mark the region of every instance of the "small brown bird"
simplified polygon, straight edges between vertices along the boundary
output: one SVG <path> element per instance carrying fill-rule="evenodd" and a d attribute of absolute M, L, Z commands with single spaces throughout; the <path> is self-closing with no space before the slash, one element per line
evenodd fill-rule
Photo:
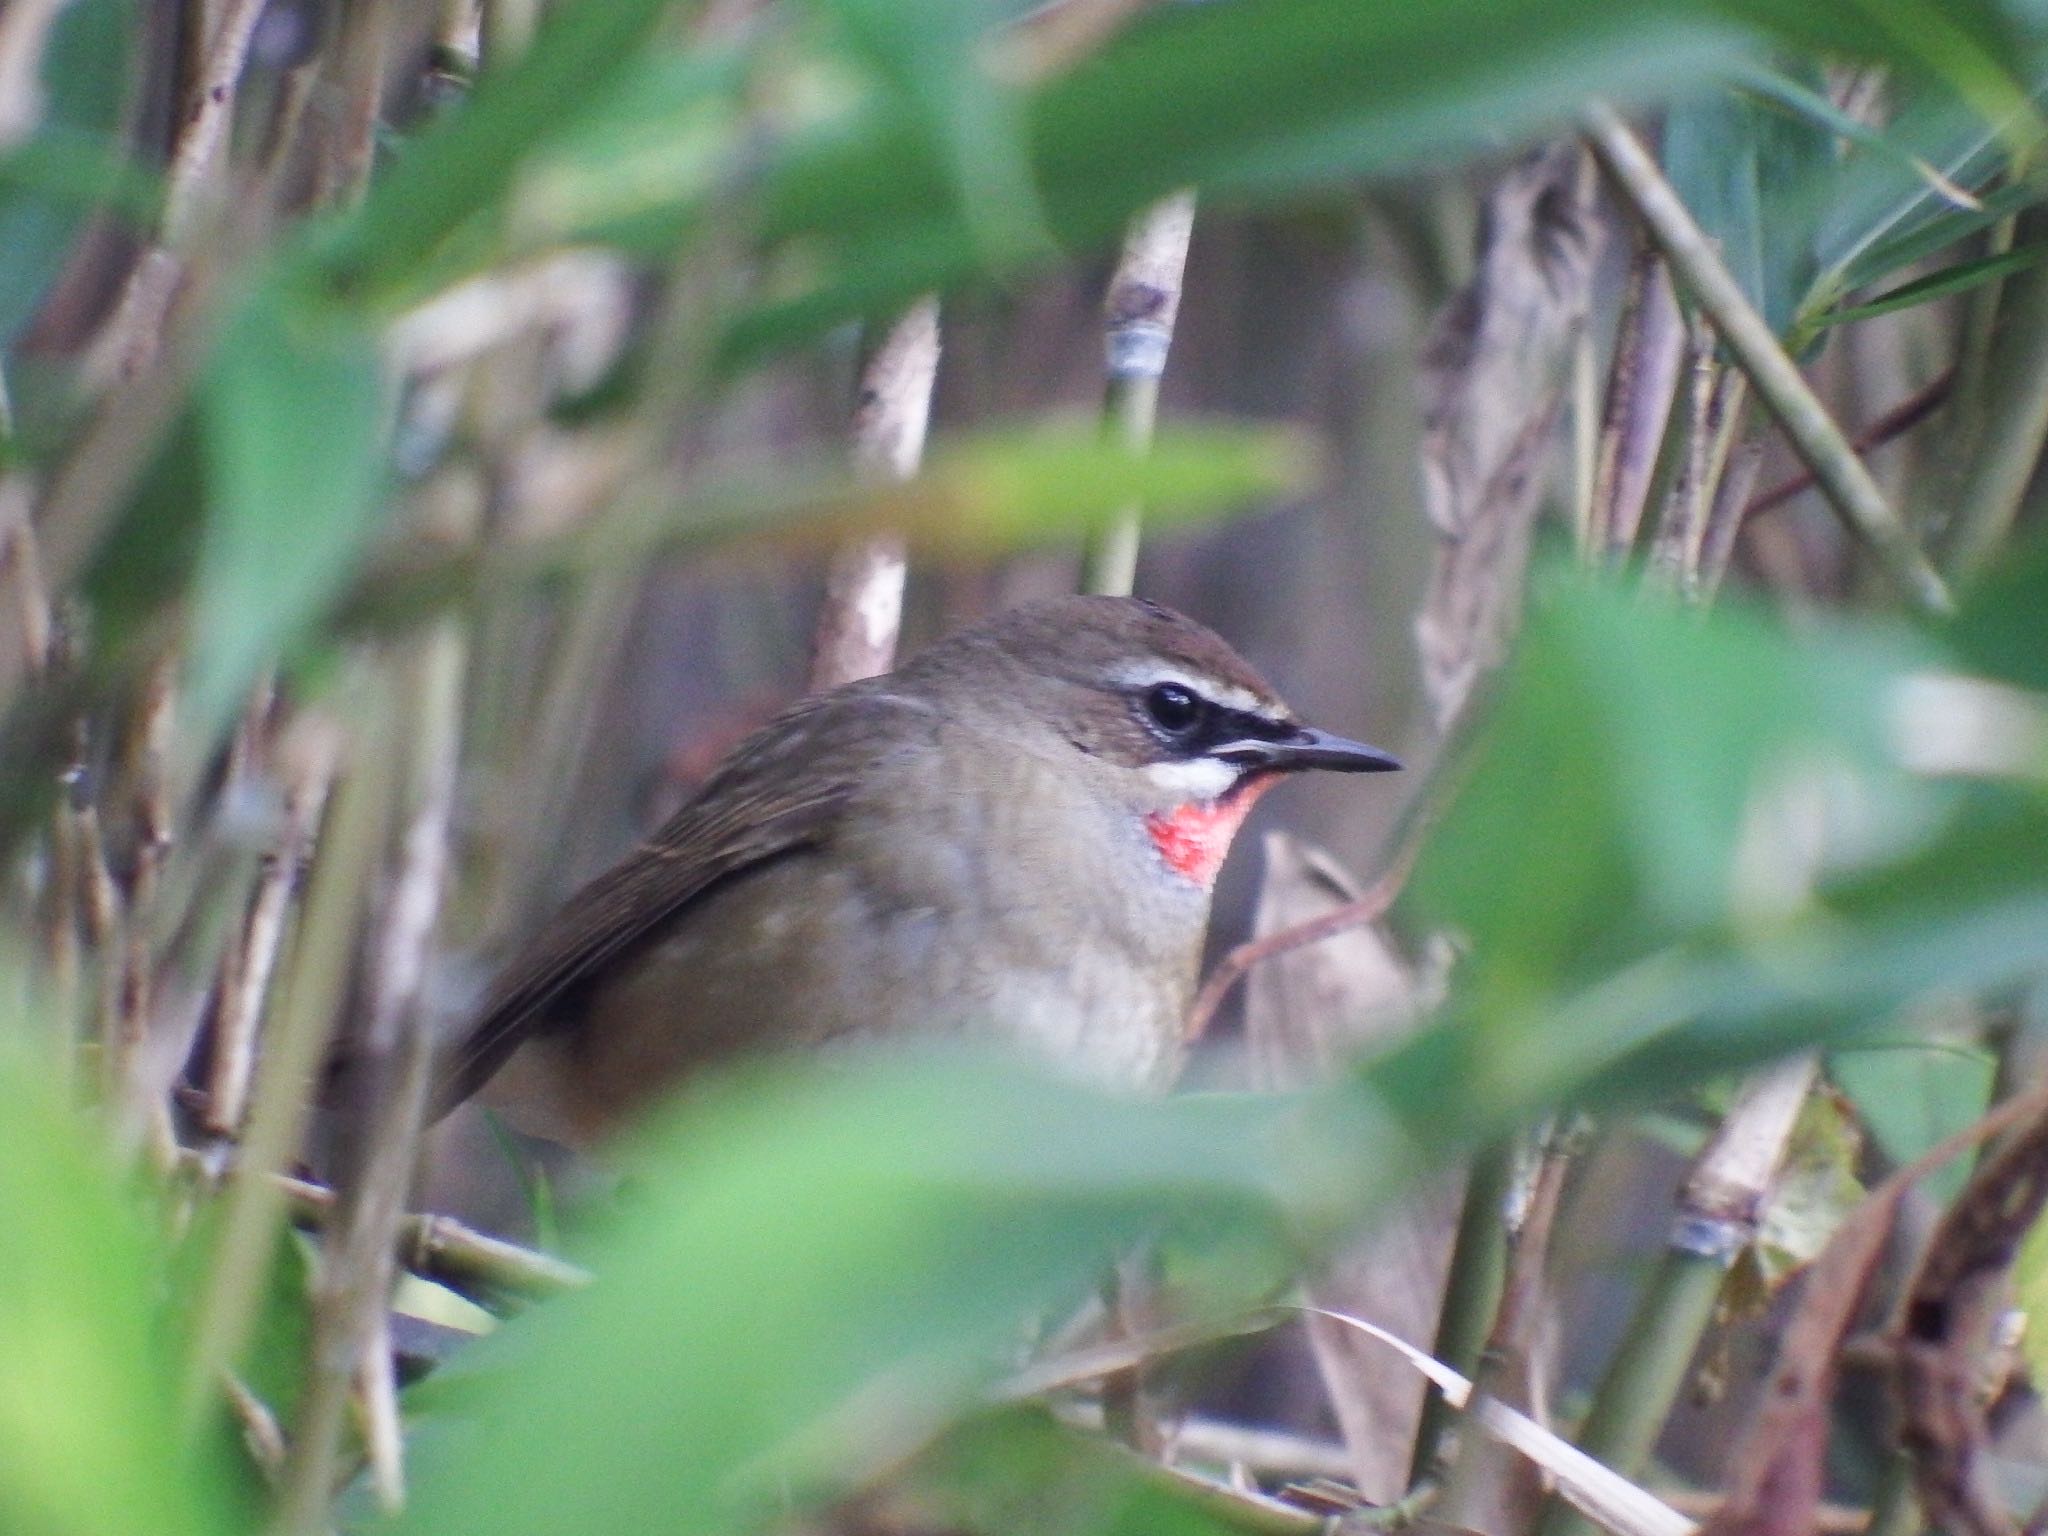
<path fill-rule="evenodd" d="M 1240 824 L 1264 790 L 1294 770 L 1388 771 L 1400 765 L 1385 752 L 1305 726 L 1222 638 L 1178 613 L 1141 599 L 1074 597 L 1009 610 L 935 645 L 895 672 L 803 700 L 740 746 L 685 806 L 622 862 L 581 890 L 504 971 L 446 1070 L 444 1108 L 491 1084 L 517 1126 L 574 1145 L 609 1131 L 700 1067 L 745 1052 L 906 1035 L 957 1035 L 1018 1045 L 1112 1086 L 1163 1086 L 1177 1067 L 1215 875 Z"/>

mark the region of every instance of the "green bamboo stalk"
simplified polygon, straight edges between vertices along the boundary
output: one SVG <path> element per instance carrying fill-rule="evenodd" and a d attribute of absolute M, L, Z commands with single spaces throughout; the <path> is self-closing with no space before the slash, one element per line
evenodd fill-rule
<path fill-rule="evenodd" d="M 1647 1464 L 1712 1318 L 1728 1265 L 1754 1239 L 1756 1219 L 1818 1071 L 1817 1059 L 1806 1055 L 1761 1072 L 1749 1080 L 1684 1184 L 1666 1250 L 1575 1439 L 1578 1447 L 1625 1477 L 1637 1478 Z M 1562 1500 L 1552 1500 L 1536 1536 L 1598 1536 L 1598 1527 Z"/>
<path fill-rule="evenodd" d="M 1594 154 L 1715 328 L 1846 526 L 1866 543 L 1893 582 L 1916 607 L 1938 614 L 1953 607 L 1947 587 L 1839 428 L 1721 259 L 1712 240 L 1704 233 L 1637 136 L 1611 107 L 1597 102 L 1585 113 L 1586 135 Z"/>
<path fill-rule="evenodd" d="M 1518 1158 L 1512 1137 L 1484 1149 L 1473 1161 L 1461 1210 L 1438 1328 L 1431 1353 L 1439 1360 L 1468 1378 L 1474 1373 L 1493 1324 L 1503 1291 L 1510 1241 L 1506 1212 Z M 1430 1389 L 1417 1432 L 1410 1482 L 1416 1486 L 1438 1480 L 1446 1433 L 1459 1416 L 1436 1388 Z"/>

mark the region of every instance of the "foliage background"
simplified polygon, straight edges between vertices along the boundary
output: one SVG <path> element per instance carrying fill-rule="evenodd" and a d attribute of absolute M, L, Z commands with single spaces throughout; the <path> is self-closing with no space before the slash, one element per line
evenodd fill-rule
<path fill-rule="evenodd" d="M 16 0 L 0 14 L 0 343 L 5 349 L 0 775 L 6 1021 L 0 1043 L 0 1529 L 30 1531 L 718 1529 L 825 1522 L 966 1528 L 1300 1530 L 1393 1498 L 1451 1527 L 1563 1535 L 1573 1517 L 1478 1427 L 1387 1430 L 1355 1407 L 1401 1365 L 1330 1342 L 1245 1353 L 1305 1266 L 1324 1299 L 1371 1270 L 1417 1185 L 1470 1169 L 1436 1351 L 1658 1491 L 1740 1527 L 2017 1530 L 2041 1464 L 2024 1371 L 1993 1346 L 2040 1290 L 2036 1056 L 2048 922 L 2043 556 L 2024 536 L 2048 408 L 2037 93 L 2045 19 L 2027 0 L 1522 0 L 965 3 L 961 0 L 484 0 Z M 907 638 L 1081 578 L 1081 548 L 1144 507 L 1138 588 L 1213 621 L 1313 717 L 1352 724 L 1418 763 L 1405 802 L 1327 785 L 1265 809 L 1372 877 L 1363 887 L 1239 856 L 1220 901 L 1220 948 L 1321 882 L 1354 897 L 1337 1003 L 1252 988 L 1192 1094 L 1117 1107 L 1009 1064 L 916 1057 L 822 1078 L 793 1063 L 708 1086 L 648 1139 L 628 1207 L 560 1230 L 545 1179 L 510 1191 L 488 1135 L 443 1150 L 427 1193 L 537 1248 L 408 1215 L 431 1042 L 461 1017 L 482 967 L 804 681 L 826 564 L 880 534 L 910 540 Z M 1156 439 L 1103 377 L 1101 302 L 1128 222 L 1189 186 L 1199 210 Z M 862 343 L 935 291 L 944 335 L 929 459 L 908 484 L 854 470 L 845 439 Z M 1020 1318 L 1065 1319 L 1138 1247 L 1160 1255 L 1163 1331 L 1117 1347 L 1162 1374 L 1155 1411 L 1099 1366 L 1018 1379 Z M 1861 1193 L 1997 1101 L 2003 1149 L 1899 1195 Z M 344 1046 L 365 1076 L 306 1141 L 320 1064 Z M 1428 1329 L 1443 1281 L 1392 1279 Z M 1705 1369 L 1734 1383 L 1717 1407 L 1679 1404 Z M 1146 1420 L 1202 1408 L 1163 1452 Z M 1781 1289 L 1839 1228 L 1822 1280 Z M 305 1154 L 334 1187 L 279 1181 Z"/>

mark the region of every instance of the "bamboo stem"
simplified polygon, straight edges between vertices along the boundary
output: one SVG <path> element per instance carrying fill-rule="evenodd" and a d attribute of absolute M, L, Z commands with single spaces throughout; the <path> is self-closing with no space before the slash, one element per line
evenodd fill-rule
<path fill-rule="evenodd" d="M 1712 320 L 1717 331 L 1845 524 L 1866 544 L 1903 594 L 1922 610 L 1943 614 L 1954 606 L 1947 588 L 1827 411 L 1720 258 L 1714 246 L 1666 180 L 1642 142 L 1611 107 L 1598 102 L 1586 111 L 1588 141 L 1614 184 L 1670 261 L 1672 268 Z"/>
<path fill-rule="evenodd" d="M 1710 1324 L 1728 1266 L 1754 1237 L 1757 1218 L 1818 1072 L 1818 1059 L 1809 1055 L 1790 1060 L 1750 1078 L 1685 1182 L 1666 1250 L 1617 1353 L 1601 1381 L 1575 1443 L 1626 1478 L 1643 1471 L 1682 1388 L 1700 1342 Z M 1538 1529 L 1538 1536 L 1593 1536 L 1596 1528 L 1583 1514 L 1555 1500 Z"/>
<path fill-rule="evenodd" d="M 400 851 L 375 946 L 368 1008 L 352 1043 L 359 1144 L 348 1150 L 334 1221 L 325 1229 L 309 1367 L 291 1442 L 274 1528 L 283 1536 L 325 1529 L 351 1393 L 361 1384 L 389 1391 L 389 1372 L 372 1358 L 382 1349 L 394 1244 L 404 1216 L 403 1200 L 412 1182 L 432 1077 L 435 1040 L 420 999 L 446 882 L 449 828 L 456 778 L 466 648 L 459 627 L 445 622 L 426 635 L 404 662 L 408 715 L 402 740 L 411 744 Z M 390 1505 L 403 1497 L 396 1437 L 373 1437 L 375 1482 Z M 387 1407 L 369 1409 L 372 1420 L 391 1417 Z"/>
<path fill-rule="evenodd" d="M 1649 242 L 1641 241 L 1632 262 L 1608 382 L 1605 414 L 1600 431 L 1592 497 L 1580 546 L 1581 559 L 1624 561 L 1634 547 L 1675 395 L 1684 343 L 1684 328 L 1672 288 L 1669 268 Z"/>
<path fill-rule="evenodd" d="M 1946 570 L 1959 579 L 1975 574 L 1991 557 L 2014 523 L 2048 436 L 2048 272 L 2037 266 L 2007 277 L 1985 363 L 1984 389 L 1979 393 L 1983 414 L 1944 547 Z"/>
<path fill-rule="evenodd" d="M 1515 1177 L 1516 1149 L 1511 1138 L 1486 1147 L 1473 1161 L 1462 1206 L 1439 1325 L 1431 1354 L 1460 1374 L 1469 1376 L 1481 1357 L 1503 1291 L 1510 1237 L 1505 1213 Z M 1435 1478 L 1446 1453 L 1445 1435 L 1457 1420 L 1457 1411 L 1434 1386 L 1425 1401 L 1413 1458 L 1411 1483 Z"/>
<path fill-rule="evenodd" d="M 922 463 L 941 345 L 938 299 L 928 296 L 915 303 L 892 325 L 863 362 L 852 424 L 852 455 L 857 471 L 881 482 L 905 482 L 914 476 Z M 824 596 L 816 626 L 810 687 L 818 692 L 890 670 L 900 634 L 908 551 L 900 534 L 885 533 L 852 542 L 836 554 L 827 572 Z"/>
<path fill-rule="evenodd" d="M 1105 301 L 1105 362 L 1107 379 L 1103 411 L 1105 428 L 1135 453 L 1142 454 L 1151 445 L 1156 425 L 1160 386 L 1174 334 L 1195 210 L 1194 193 L 1183 191 L 1161 201 L 1132 220 Z M 1099 530 L 1084 555 L 1082 590 L 1093 593 L 1128 594 L 1133 589 L 1143 508 L 1135 504 L 1117 511 Z"/>
<path fill-rule="evenodd" d="M 333 1030 L 355 946 L 360 901 L 383 849 L 395 775 L 394 756 L 380 747 L 359 751 L 340 782 L 329 830 L 316 856 L 298 942 L 257 1070 L 243 1144 L 228 1191 L 221 1235 L 203 1291 L 179 1396 L 181 1420 L 195 1430 L 223 1374 L 233 1368 L 253 1325 L 258 1294 L 273 1256 L 276 1232 L 285 1212 L 283 1195 L 268 1175 L 284 1166 L 298 1146 L 308 1107 L 310 1082 Z M 391 741 L 394 716 L 380 679 L 371 679 L 355 712 L 363 745 Z M 337 728 L 306 721 L 312 737 L 301 744 L 317 761 L 338 754 Z"/>

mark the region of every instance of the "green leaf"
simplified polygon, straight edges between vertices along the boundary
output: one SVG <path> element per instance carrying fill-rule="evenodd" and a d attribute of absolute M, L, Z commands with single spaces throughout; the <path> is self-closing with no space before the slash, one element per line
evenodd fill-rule
<path fill-rule="evenodd" d="M 1663 140 L 1663 160 L 1672 185 L 1708 235 L 1719 243 L 1724 261 L 1774 331 L 1784 335 L 1815 275 L 1814 235 L 1826 178 L 1835 165 L 1833 134 L 1806 118 L 1792 116 L 1748 95 L 1722 90 L 1681 102 L 1668 112 Z"/>
<path fill-rule="evenodd" d="M 1361 1169 L 1314 1157 L 1291 1133 L 1290 1101 L 1213 1097 L 1144 1103 L 1112 1099 L 1017 1070 L 927 1054 L 754 1074 L 693 1098 L 643 1146 L 627 1218 L 589 1254 L 603 1284 L 535 1311 L 471 1347 L 473 1376 L 440 1383 L 433 1401 L 462 1428 L 421 1453 L 404 1531 L 725 1533 L 898 1457 L 968 1408 L 1005 1370 L 1028 1318 L 1057 1318 L 1087 1294 L 1114 1257 L 1142 1238 L 1202 1244 L 1229 1233 L 1280 1248 L 1286 1213 L 1315 1222 L 1317 1198 L 1355 1197 Z"/>
<path fill-rule="evenodd" d="M 2048 538 L 2038 536 L 2007 551 L 1964 595 L 1959 613 L 1945 631 L 1943 639 L 1959 653 L 1965 664 L 1988 677 L 2040 693 L 2048 693 L 2048 605 L 2044 605 L 2043 594 L 2048 592 Z"/>
<path fill-rule="evenodd" d="M 378 491 L 384 478 L 382 389 L 374 346 L 352 320 L 321 305 L 280 274 L 248 296 L 227 322 L 199 387 L 210 499 L 194 579 L 193 710 L 204 731 L 221 722 L 257 673 L 291 646 L 348 581 L 374 530 Z"/>
<path fill-rule="evenodd" d="M 1039 87 L 1028 106 L 1029 160 L 1050 229 L 1067 244 L 1091 249 L 1112 238 L 1132 212 L 1187 184 L 1222 202 L 1266 199 L 1410 166 L 1426 156 L 1495 145 L 1564 119 L 1590 91 L 1632 95 L 1688 78 L 1731 56 L 1741 36 L 1702 6 L 1529 0 L 1440 0 L 1428 6 L 1359 6 L 1343 0 L 1298 0 L 1286 5 L 1177 6 L 1153 11 L 1087 62 Z M 800 288 L 737 326 L 731 346 L 738 357 L 812 336 L 849 316 L 891 310 L 916 293 L 953 284 L 982 268 L 983 253 L 958 206 L 947 157 L 914 115 L 887 101 L 870 101 L 862 112 L 789 145 L 765 183 L 762 233 L 802 256 Z"/>
<path fill-rule="evenodd" d="M 1852 149 L 1828 194 L 1817 245 L 1821 270 L 1804 309 L 1814 314 L 1836 302 L 1843 293 L 1867 284 L 1993 220 L 1973 210 L 1957 208 L 1921 166 L 1931 168 L 1941 183 L 1982 197 L 2008 163 L 1999 127 L 1948 90 L 1908 78 L 1899 82 L 1903 99 L 1883 132 L 1895 151 L 1880 156 Z"/>
<path fill-rule="evenodd" d="M 1925 220 L 1904 235 L 1872 245 L 1844 270 L 1841 283 L 1848 292 L 1923 260 L 2041 202 L 2048 191 L 2031 181 L 1999 188 L 1981 197 L 1977 209 L 1953 207 Z"/>
<path fill-rule="evenodd" d="M 2035 244 L 1970 261 L 1958 263 L 1896 287 L 1864 303 L 1836 310 L 1821 317 L 1816 324 L 1831 326 L 1875 317 L 1966 291 L 2037 263 L 2048 254 L 2048 245 Z"/>
<path fill-rule="evenodd" d="M 169 1359 L 152 1308 L 152 1280 L 163 1271 L 134 1200 L 123 1190 L 104 1148 L 63 1102 L 52 1056 L 36 1050 L 16 1018 L 0 1023 L 0 1221 L 9 1237 L 0 1254 L 0 1521 L 10 1531 L 45 1536 L 220 1536 L 231 1529 L 228 1497 L 213 1468 L 182 1443 L 173 1422 Z"/>
<path fill-rule="evenodd" d="M 1142 502 L 1151 527 L 1170 527 L 1285 491 L 1302 483 L 1314 462 L 1302 438 L 1284 431 L 1178 426 L 1164 429 L 1142 459 L 1090 428 L 988 433 L 938 443 L 919 476 L 907 483 L 880 485 L 850 476 L 842 464 L 710 481 L 677 503 L 667 498 L 620 508 L 610 517 L 564 537 L 492 552 L 488 561 L 462 555 L 422 568 L 391 570 L 368 580 L 344 607 L 345 628 L 412 624 L 487 585 L 532 584 L 571 571 L 610 567 L 735 541 L 768 540 L 821 544 L 886 530 L 903 534 L 932 557 L 977 558 L 1072 538 L 1122 507 Z"/>
<path fill-rule="evenodd" d="M 1588 980 L 1689 932 L 1745 917 L 1769 882 L 1772 807 L 1803 787 L 1826 796 L 1830 774 L 1845 775 L 1874 808 L 1863 832 L 1883 852 L 1887 830 L 1910 838 L 1939 792 L 1909 781 L 1890 751 L 1890 684 L 1931 655 L 1907 631 L 1844 626 L 1798 643 L 1765 617 L 1728 606 L 1707 619 L 1582 580 L 1554 580 L 1533 617 L 1522 652 L 1500 683 L 1500 704 L 1468 787 L 1427 849 L 1414 889 L 1426 912 L 1471 937 L 1488 1004 L 1514 1008 Z M 1830 826 L 1837 858 L 1850 856 L 1847 829 Z"/>
<path fill-rule="evenodd" d="M 1023 93 L 1012 83 L 989 72 L 983 60 L 992 24 L 1008 7 L 993 0 L 814 0 L 835 22 L 856 55 L 905 100 L 951 170 L 954 192 L 968 226 L 989 257 L 1001 261 L 1047 252 L 1048 244 L 1027 155 Z"/>

